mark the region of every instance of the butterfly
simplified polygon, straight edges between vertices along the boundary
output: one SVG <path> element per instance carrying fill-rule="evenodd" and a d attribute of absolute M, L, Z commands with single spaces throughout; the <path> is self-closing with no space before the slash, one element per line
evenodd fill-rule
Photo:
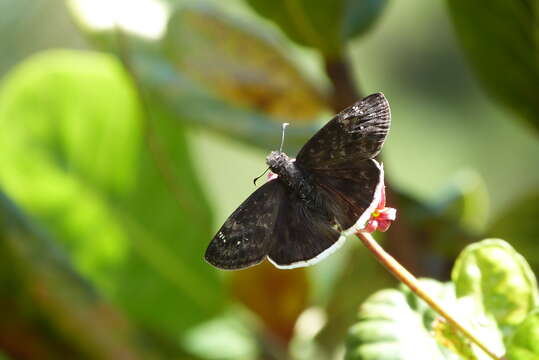
<path fill-rule="evenodd" d="M 281 151 L 272 151 L 265 161 L 275 176 L 255 191 L 231 214 L 209 244 L 205 254 L 206 261 L 218 268 L 230 270 L 246 268 L 258 264 L 266 258 L 278 268 L 288 269 L 315 264 L 332 253 L 344 243 L 346 236 L 362 229 L 379 203 L 383 192 L 383 167 L 373 158 L 380 152 L 390 127 L 390 110 L 388 102 L 382 93 L 376 93 L 366 97 L 340 112 L 312 137 L 301 149 L 294 160 Z"/>

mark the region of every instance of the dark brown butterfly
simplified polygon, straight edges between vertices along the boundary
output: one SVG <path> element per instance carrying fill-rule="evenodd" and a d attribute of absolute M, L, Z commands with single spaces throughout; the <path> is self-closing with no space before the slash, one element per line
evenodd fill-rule
<path fill-rule="evenodd" d="M 339 113 L 311 138 L 302 148 L 294 161 L 281 151 L 272 151 L 266 161 L 270 169 L 279 176 L 260 187 L 232 213 L 210 243 L 205 254 L 205 259 L 211 264 L 222 269 L 240 269 L 260 263 L 266 257 L 278 268 L 287 269 L 311 265 L 321 260 L 334 251 L 343 243 L 347 235 L 362 229 L 379 202 L 383 185 L 383 168 L 374 158 L 380 151 L 390 127 L 390 113 L 389 104 L 382 93 L 376 93 L 361 100 Z"/>

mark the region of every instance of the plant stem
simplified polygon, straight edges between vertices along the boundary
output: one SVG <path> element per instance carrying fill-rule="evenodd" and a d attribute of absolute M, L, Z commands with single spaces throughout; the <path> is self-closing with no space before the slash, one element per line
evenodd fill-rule
<path fill-rule="evenodd" d="M 417 296 L 423 300 L 433 309 L 444 318 L 453 326 L 460 331 L 463 335 L 480 348 L 489 356 L 494 360 L 502 360 L 504 357 L 499 357 L 491 351 L 476 337 L 467 329 L 446 311 L 422 288 L 416 277 L 407 270 L 396 260 L 383 249 L 369 233 L 363 232 L 359 232 L 355 234 L 362 242 L 375 256 L 379 262 L 383 265 L 400 281 L 407 285 Z"/>
<path fill-rule="evenodd" d="M 347 55 L 344 51 L 339 58 L 324 58 L 324 64 L 326 73 L 332 84 L 333 88 L 329 96 L 329 101 L 335 113 L 336 113 L 351 105 L 366 95 L 354 77 L 354 69 Z M 405 218 L 401 218 L 399 222 L 394 225 L 399 227 L 399 231 L 394 231 L 387 234 L 388 245 L 398 253 L 399 257 L 407 267 L 422 274 L 428 273 L 427 269 L 422 268 L 418 260 L 418 254 L 421 246 L 414 240 L 425 237 L 418 237 L 418 231 L 409 220 Z M 386 178 L 387 190 L 387 196 L 395 206 L 393 207 L 402 208 L 398 205 L 404 202 L 400 192 L 391 185 L 391 178 Z M 382 160 L 381 155 L 377 159 Z"/>
<path fill-rule="evenodd" d="M 328 76 L 333 85 L 333 90 L 330 96 L 330 104 L 335 112 L 338 112 L 351 105 L 362 97 L 363 97 L 358 87 L 354 81 L 353 71 L 350 64 L 345 57 L 338 59 L 325 59 L 325 69 Z"/>

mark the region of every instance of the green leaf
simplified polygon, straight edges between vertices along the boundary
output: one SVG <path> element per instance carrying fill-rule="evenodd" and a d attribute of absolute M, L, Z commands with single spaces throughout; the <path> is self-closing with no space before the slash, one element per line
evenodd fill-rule
<path fill-rule="evenodd" d="M 138 58 L 137 68 L 138 74 L 144 87 L 152 97 L 153 103 L 172 117 L 184 124 L 194 126 L 226 136 L 264 150 L 273 148 L 280 142 L 281 124 L 273 117 L 254 111 L 237 107 L 222 100 L 217 99 L 193 84 L 187 77 L 173 69 L 167 62 L 160 59 Z M 297 152 L 309 138 L 319 129 L 319 125 L 308 123 L 310 124 L 299 124 L 287 128 L 286 139 L 287 150 L 291 153 Z M 277 119 L 281 122 L 288 119 Z"/>
<path fill-rule="evenodd" d="M 337 0 L 333 1 L 319 0 L 280 0 L 276 1 L 262 0 L 246 0 L 250 5 L 261 15 L 273 21 L 293 40 L 299 44 L 316 48 L 324 53 L 329 58 L 339 56 L 345 47 L 347 41 L 365 32 L 375 21 L 381 13 L 388 1 L 382 0 Z"/>
<path fill-rule="evenodd" d="M 535 309 L 530 313 L 528 315 L 522 323 L 517 327 L 515 332 L 508 343 L 507 352 L 507 359 L 512 360 L 535 360 L 539 358 L 539 309 Z"/>
<path fill-rule="evenodd" d="M 483 307 L 484 313 L 493 316 L 506 335 L 511 334 L 515 327 L 523 321 L 526 316 L 537 304 L 538 295 L 536 279 L 525 259 L 519 254 L 505 241 L 497 239 L 488 239 L 468 246 L 458 258 L 452 272 L 452 279 L 455 285 L 457 297 L 471 296 Z"/>
<path fill-rule="evenodd" d="M 376 360 L 380 359 L 389 360 L 427 359 L 431 360 L 444 359 L 457 359 L 456 355 L 441 347 L 431 333 L 431 326 L 436 317 L 435 313 L 424 303 L 418 299 L 408 290 L 402 288 L 401 291 L 390 289 L 382 290 L 369 297 L 361 307 L 359 313 L 359 321 L 350 330 L 346 347 L 345 360 Z M 447 286 L 432 280 L 422 280 L 421 282 L 434 297 L 454 299 L 451 286 Z"/>
<path fill-rule="evenodd" d="M 452 303 L 446 302 L 444 305 L 445 310 L 462 325 L 466 328 L 483 344 L 492 352 L 499 355 L 504 353 L 505 349 L 503 341 L 503 335 L 493 317 L 484 313 L 482 306 L 472 297 L 463 297 L 454 300 Z M 492 358 L 476 345 L 470 341 L 471 340 L 459 331 L 444 318 L 438 316 L 432 324 L 432 331 L 438 343 L 449 349 L 454 353 L 459 355 L 462 359 L 474 359 L 489 360 Z"/>
<path fill-rule="evenodd" d="M 456 359 L 484 360 L 489 359 L 488 355 L 472 343 L 442 318 L 407 287 L 401 285 L 399 291 L 387 289 L 375 293 L 360 307 L 359 322 L 351 328 L 347 345 L 346 359 L 351 360 L 388 359 L 397 360 L 420 359 Z M 421 287 L 447 311 L 463 325 L 474 333 L 488 348 L 497 353 L 502 353 L 504 349 L 501 334 L 494 319 L 488 318 L 474 298 L 455 299 L 454 285 L 450 283 L 445 284 L 429 279 L 420 279 Z"/>
<path fill-rule="evenodd" d="M 253 28 L 238 24 L 231 19 L 225 19 L 222 14 L 190 8 L 185 8 L 175 12 L 170 20 L 165 41 L 167 48 L 168 56 L 176 69 L 198 82 L 218 96 L 236 105 L 258 110 L 275 116 L 298 120 L 311 120 L 325 108 L 324 97 L 318 89 L 311 84 L 283 54 L 276 43 L 269 40 Z"/>
<path fill-rule="evenodd" d="M 213 270 L 201 258 L 210 235 L 211 219 L 207 204 L 192 168 L 183 130 L 175 121 L 159 113 L 152 113 L 151 127 L 144 123 L 137 96 L 120 64 L 111 56 L 89 52 L 51 51 L 31 58 L 13 71 L 0 89 L 0 181 L 11 196 L 50 230 L 67 248 L 78 270 L 88 277 L 116 303 L 147 327 L 174 335 L 192 325 L 206 319 L 219 311 L 223 302 L 222 288 Z"/>
<path fill-rule="evenodd" d="M 438 343 L 442 344 L 446 347 L 452 350 L 452 352 L 459 355 L 463 359 L 475 360 L 477 357 L 474 353 L 469 341 L 461 332 L 455 330 L 455 328 L 445 320 L 438 319 L 432 326 L 434 335 Z"/>
<path fill-rule="evenodd" d="M 355 317 L 359 306 L 365 299 L 376 291 L 395 284 L 395 280 L 387 271 L 383 271 L 378 262 L 366 248 L 355 238 L 351 238 L 343 245 L 343 249 L 310 270 L 314 280 L 314 286 L 318 288 L 319 296 L 324 295 L 318 302 L 324 303 L 327 320 L 326 324 L 316 336 L 316 342 L 328 353 L 333 353 L 342 345 L 342 341 L 351 325 L 356 321 Z"/>
<path fill-rule="evenodd" d="M 507 106 L 526 119 L 539 131 L 539 102 L 537 96 L 539 92 L 539 64 L 538 9 L 537 2 L 528 0 L 515 1 L 497 0 L 470 1 L 466 0 L 447 0 L 457 33 L 470 61 L 472 66 L 485 89 L 494 99 Z"/>
<path fill-rule="evenodd" d="M 74 269 L 64 251 L 44 229 L 32 221 L 0 190 L 0 344 L 2 350 L 16 358 L 49 360 L 58 359 L 114 359 L 118 358 L 141 359 L 170 359 L 172 353 L 183 360 L 194 359 L 176 344 L 164 346 L 162 340 L 156 342 L 146 331 L 134 326 L 125 316 L 124 312 L 111 305 L 95 288 Z"/>
<path fill-rule="evenodd" d="M 266 84 L 263 88 L 249 89 L 249 81 L 231 78 L 227 69 L 221 73 L 237 91 L 220 94 L 218 90 L 229 91 L 225 88 L 220 88 L 203 74 L 198 74 L 210 82 L 207 86 L 196 77 L 196 71 L 189 72 L 189 67 L 184 71 L 178 64 L 181 57 L 174 51 L 167 55 L 167 50 L 178 48 L 170 34 L 162 41 L 148 41 L 135 36 L 126 31 L 120 34 L 111 30 L 96 32 L 81 24 L 80 29 L 91 43 L 103 51 L 119 54 L 132 65 L 132 70 L 150 100 L 154 111 L 158 109 L 181 124 L 200 127 L 266 150 L 279 144 L 281 123 L 305 119 L 313 120 L 313 117 L 306 118 L 305 113 L 311 111 L 315 113 L 324 108 L 324 101 L 309 102 L 309 96 L 320 97 L 315 88 L 308 90 L 303 99 L 302 90 L 289 91 L 297 85 L 292 83 L 278 95 Z M 314 132 L 319 129 L 319 125 L 299 123 L 287 130 L 287 148 L 292 152 L 299 149 Z M 285 80 L 279 76 L 275 81 L 294 81 L 311 86 L 290 64 L 282 64 L 280 60 L 276 64 L 283 67 L 280 71 L 265 63 L 256 65 L 256 61 L 251 61 L 255 71 L 259 71 L 268 79 L 264 71 L 272 73 L 268 81 L 272 81 L 273 72 L 286 73 Z M 234 33 L 240 33 L 237 38 L 260 43 L 254 47 L 262 47 L 262 54 L 267 48 L 267 55 L 274 55 L 277 47 L 263 37 L 254 35 L 250 31 L 226 21 L 225 25 Z M 285 117 L 262 113 L 261 110 L 269 109 L 274 102 L 274 109 Z M 216 16 L 200 11 L 186 9 L 201 14 L 203 19 L 209 15 L 209 23 Z M 217 48 L 222 45 L 221 39 L 212 45 L 209 38 L 200 40 Z M 260 92 L 268 96 L 262 103 L 255 101 Z M 247 95 L 238 103 L 236 94 L 243 92 Z M 234 62 L 242 63 L 243 52 Z M 296 94 L 286 98 L 282 94 Z M 225 20 L 215 19 L 219 24 Z M 242 90 L 242 86 L 246 86 L 247 92 Z M 273 95 L 278 96 L 274 100 L 270 99 Z M 228 51 L 225 48 L 216 52 Z M 292 109 L 288 104 L 295 104 Z M 231 55 L 223 55 L 226 59 Z M 167 42 L 172 38 L 172 43 Z M 307 94 L 312 90 L 313 94 Z M 268 104 L 262 104 L 267 100 Z"/>
<path fill-rule="evenodd" d="M 526 195 L 517 201 L 508 209 L 497 217 L 492 223 L 487 233 L 492 237 L 505 238 L 510 238 L 512 245 L 521 253 L 525 255 L 527 261 L 529 261 L 535 269 L 539 269 L 539 228 L 537 225 L 537 219 L 539 219 L 539 189 Z"/>

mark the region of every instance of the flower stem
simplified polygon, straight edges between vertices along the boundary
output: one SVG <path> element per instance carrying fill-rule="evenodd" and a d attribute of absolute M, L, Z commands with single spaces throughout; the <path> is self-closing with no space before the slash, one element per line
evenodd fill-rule
<path fill-rule="evenodd" d="M 429 295 L 424 290 L 417 279 L 397 261 L 383 249 L 369 233 L 365 232 L 359 232 L 355 234 L 369 250 L 374 254 L 378 261 L 388 269 L 397 279 L 405 284 L 419 297 L 423 300 L 433 309 L 444 318 L 453 326 L 460 331 L 463 335 L 480 348 L 489 356 L 494 360 L 503 360 L 503 357 L 499 357 L 490 350 L 476 337 L 467 329 L 446 311 Z"/>

